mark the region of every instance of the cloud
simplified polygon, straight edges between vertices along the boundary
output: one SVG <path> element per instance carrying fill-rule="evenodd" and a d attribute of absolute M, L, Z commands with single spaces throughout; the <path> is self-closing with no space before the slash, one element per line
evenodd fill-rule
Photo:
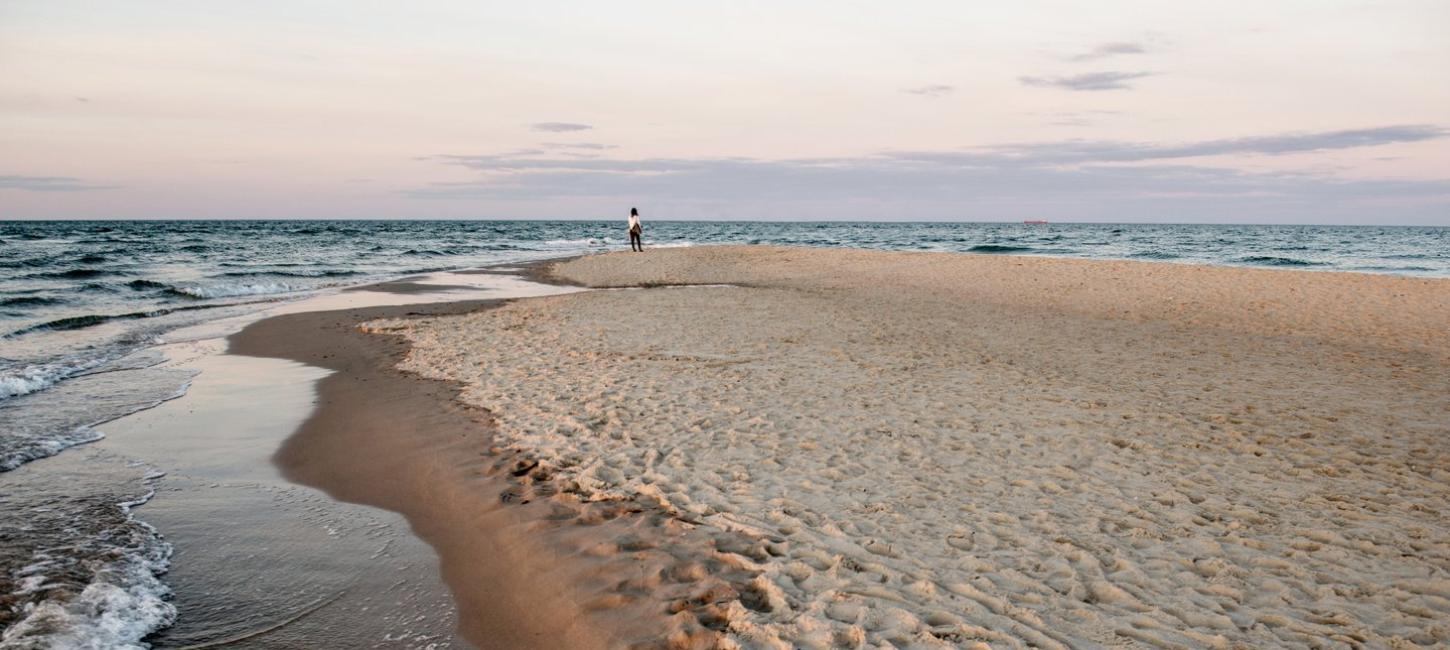
<path fill-rule="evenodd" d="M 618 159 L 520 158 L 503 155 L 459 155 L 434 158 L 479 173 L 474 180 L 435 183 L 404 192 L 418 199 L 603 202 L 645 200 L 683 205 L 750 206 L 756 218 L 802 217 L 815 205 L 831 218 L 1015 218 L 1040 213 L 1102 219 L 1139 218 L 1169 220 L 1291 216 L 1308 219 L 1334 214 L 1381 214 L 1366 205 L 1399 201 L 1438 216 L 1424 205 L 1450 203 L 1450 180 L 1402 181 L 1342 179 L 1322 171 L 1253 171 L 1181 163 L 1177 159 L 1233 153 L 1270 155 L 1363 147 L 1441 137 L 1448 131 L 1433 126 L 1401 126 L 1370 129 L 1247 137 L 1176 144 L 1069 141 L 929 152 L 891 151 L 853 157 L 770 160 L 731 157 Z"/>
<path fill-rule="evenodd" d="M 938 98 L 951 93 L 955 90 L 955 87 L 950 85 L 933 84 L 914 88 L 903 89 L 903 92 L 931 98 Z"/>
<path fill-rule="evenodd" d="M 531 125 L 531 129 L 535 131 L 560 133 L 582 131 L 592 129 L 592 125 L 578 123 L 558 122 L 542 122 Z"/>
<path fill-rule="evenodd" d="M 1280 154 L 1373 146 L 1392 143 L 1417 142 L 1441 138 L 1450 135 L 1450 130 L 1434 125 L 1397 125 L 1377 128 L 1287 134 L 1208 141 L 1194 146 L 1178 147 L 1177 151 L 1198 152 L 1194 155 L 1212 155 L 1222 153 L 1249 152 L 1267 154 Z"/>
<path fill-rule="evenodd" d="M 1075 62 L 1083 62 L 1096 60 L 1117 55 L 1132 54 L 1143 54 L 1148 51 L 1140 44 L 1128 42 L 1113 42 L 1099 45 L 1086 52 L 1065 57 L 1065 60 Z"/>
<path fill-rule="evenodd" d="M 70 177 L 25 176 L 15 175 L 0 175 L 0 190 L 9 189 L 38 192 L 74 192 L 98 190 L 115 189 L 116 186 L 101 185 L 90 183 L 78 178 Z"/>
<path fill-rule="evenodd" d="M 1074 75 L 1053 77 L 1043 77 L 1023 76 L 1018 78 L 1023 85 L 1043 87 L 1053 87 L 1076 91 L 1095 91 L 1128 89 L 1132 88 L 1125 82 L 1152 75 L 1152 72 L 1134 72 L 1104 71 Z"/>
<path fill-rule="evenodd" d="M 1075 140 L 1051 143 L 1006 145 L 980 150 L 976 153 L 931 153 L 922 155 L 960 155 L 968 158 L 1006 156 L 1013 160 L 1043 164 L 1119 163 L 1226 155 L 1279 155 L 1336 150 L 1439 139 L 1450 135 L 1450 130 L 1434 125 L 1395 125 L 1377 128 L 1294 133 L 1211 140 L 1179 144 L 1154 144 Z"/>
<path fill-rule="evenodd" d="M 1067 140 L 1043 143 L 1021 143 L 942 151 L 892 151 L 854 158 L 812 158 L 783 161 L 798 166 L 857 166 L 866 161 L 892 161 L 908 163 L 929 163 L 962 166 L 1001 166 L 1024 167 L 1133 163 L 1234 154 L 1247 155 L 1280 155 L 1377 146 L 1387 144 L 1414 142 L 1450 137 L 1450 129 L 1434 125 L 1396 125 L 1375 128 L 1266 135 L 1172 144 L 1141 143 L 1113 141 Z M 663 173 L 698 170 L 702 165 L 735 164 L 762 164 L 761 160 L 749 158 L 682 159 L 666 158 L 626 160 L 612 159 L 585 162 L 552 158 L 522 157 L 513 152 L 493 155 L 437 155 L 414 158 L 420 160 L 435 160 L 487 172 L 575 169 L 606 173 Z M 529 157 L 539 150 L 528 150 Z"/>

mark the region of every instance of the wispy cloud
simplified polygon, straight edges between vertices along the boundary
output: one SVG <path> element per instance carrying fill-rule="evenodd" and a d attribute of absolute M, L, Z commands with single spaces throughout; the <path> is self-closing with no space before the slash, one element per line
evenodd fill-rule
<path fill-rule="evenodd" d="M 1450 132 L 1435 126 L 1396 126 L 1370 129 L 1262 136 L 1172 144 L 1068 141 L 928 152 L 892 151 L 855 157 L 766 160 L 750 158 L 662 158 L 628 159 L 520 158 L 503 155 L 438 155 L 435 159 L 480 173 L 475 180 L 431 184 L 405 192 L 413 198 L 529 200 L 557 199 L 602 200 L 650 199 L 682 203 L 748 203 L 771 206 L 787 216 L 802 206 L 916 206 L 918 215 L 966 218 L 965 207 L 990 208 L 1005 216 L 1048 207 L 1075 210 L 1086 219 L 1135 216 L 1174 219 L 1248 209 L 1310 215 L 1327 210 L 1345 210 L 1356 201 L 1450 202 L 1450 181 L 1391 181 L 1347 180 L 1322 172 L 1260 172 L 1182 163 L 1182 159 L 1225 154 L 1271 155 L 1364 147 L 1445 137 Z"/>
<path fill-rule="evenodd" d="M 576 200 L 585 204 L 642 199 L 696 206 L 751 205 L 760 216 L 800 217 L 814 206 L 832 206 L 828 215 L 840 216 L 841 206 L 876 206 L 925 218 L 959 218 L 1030 215 L 1036 210 L 1066 211 L 1085 219 L 1149 218 L 1218 220 L 1252 210 L 1257 218 L 1359 218 L 1365 208 L 1394 203 L 1426 220 L 1450 202 L 1450 180 L 1348 180 L 1323 171 L 1248 171 L 1184 162 L 1214 154 L 1277 155 L 1418 141 L 1450 135 L 1438 126 L 1411 125 L 1349 131 L 1294 133 L 1171 144 L 1069 141 L 941 151 L 889 151 L 858 157 L 763 160 L 756 158 L 649 158 L 618 160 L 498 155 L 440 155 L 430 158 L 480 173 L 474 180 L 430 184 L 404 192 L 415 199 L 464 200 Z"/>
<path fill-rule="evenodd" d="M 38 192 L 73 192 L 114 189 L 118 186 L 96 184 L 74 177 L 32 176 L 10 175 L 0 175 L 0 190 L 8 189 Z"/>
<path fill-rule="evenodd" d="M 903 89 L 902 92 L 922 96 L 929 98 L 939 98 L 954 92 L 955 87 L 950 85 L 934 84 L 911 88 Z"/>
<path fill-rule="evenodd" d="M 1155 144 L 1078 140 L 1041 144 L 1024 144 L 1001 146 L 975 152 L 930 153 L 921 155 L 963 156 L 966 160 L 978 156 L 1006 156 L 1015 161 L 1027 161 L 1038 164 L 1120 163 L 1236 154 L 1245 155 L 1279 155 L 1366 147 L 1397 143 L 1426 141 L 1450 136 L 1450 130 L 1434 125 L 1394 125 L 1375 128 L 1281 134 L 1210 140 L 1178 144 Z"/>
<path fill-rule="evenodd" d="M 1132 88 L 1126 82 L 1153 75 L 1151 72 L 1135 72 L 1103 71 L 1064 76 L 1043 77 L 1029 76 L 1018 77 L 1021 83 L 1029 86 L 1052 87 L 1076 91 L 1089 91 L 1122 90 Z"/>
<path fill-rule="evenodd" d="M 1185 143 L 1143 143 L 1103 140 L 1069 140 L 1041 143 L 1022 143 L 939 151 L 890 151 L 854 158 L 822 158 L 794 159 L 780 162 L 809 166 L 857 165 L 865 161 L 927 162 L 963 166 L 1010 166 L 1017 167 L 1131 163 L 1236 154 L 1243 155 L 1280 155 L 1368 147 L 1398 143 L 1417 142 L 1450 137 L 1450 130 L 1436 125 L 1394 125 L 1375 128 L 1292 133 L 1209 140 Z M 541 171 L 553 169 L 573 169 L 611 173 L 662 173 L 699 170 L 701 166 L 719 163 L 757 164 L 764 161 L 750 158 L 687 158 L 615 159 L 584 161 L 539 158 L 540 149 L 500 154 L 420 156 L 416 160 L 434 160 L 483 171 Z"/>
<path fill-rule="evenodd" d="M 531 125 L 531 129 L 535 131 L 559 133 L 564 132 L 574 132 L 588 130 L 594 127 L 588 124 L 563 122 L 541 122 Z"/>
<path fill-rule="evenodd" d="M 1119 55 L 1142 54 L 1146 53 L 1147 49 L 1138 43 L 1126 42 L 1112 42 L 1099 45 L 1085 52 L 1064 57 L 1066 61 L 1077 62 L 1086 62 Z"/>

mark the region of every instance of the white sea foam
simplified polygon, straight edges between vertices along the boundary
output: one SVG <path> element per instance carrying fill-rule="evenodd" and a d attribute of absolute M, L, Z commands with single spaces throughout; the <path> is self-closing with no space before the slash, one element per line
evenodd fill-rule
<path fill-rule="evenodd" d="M 40 648 L 66 648 L 79 650 L 126 649 L 149 648 L 141 640 L 151 632 L 171 624 L 176 618 L 176 609 L 167 599 L 171 591 L 158 577 L 167 570 L 172 549 L 154 528 L 132 517 L 132 509 L 148 501 L 155 493 L 154 488 L 138 499 L 117 504 L 126 514 L 126 523 L 140 528 L 145 535 L 135 547 L 117 547 L 109 556 L 109 561 L 96 570 L 90 582 L 73 598 L 45 600 L 25 607 L 21 619 L 0 633 L 0 650 L 28 650 Z M 22 569 L 22 594 L 46 588 L 45 575 L 53 561 L 46 556 Z"/>
<path fill-rule="evenodd" d="M 104 434 L 90 426 L 77 427 L 66 433 L 42 438 L 27 436 L 17 444 L 6 444 L 0 451 L 0 472 L 10 471 L 28 462 L 52 456 L 67 448 L 103 439 Z"/>
<path fill-rule="evenodd" d="M 16 373 L 0 377 L 0 397 L 8 397 L 30 393 L 53 384 L 56 379 L 55 375 L 51 373 L 46 373 L 35 367 L 28 367 Z"/>
<path fill-rule="evenodd" d="M 207 299 L 257 295 L 265 295 L 291 293 L 305 290 L 309 287 L 296 286 L 284 283 L 243 283 L 241 284 L 224 284 L 205 286 L 179 286 L 172 290 L 178 293 L 197 298 Z"/>
<path fill-rule="evenodd" d="M 88 358 L 66 359 L 47 363 L 28 365 L 24 367 L 0 371 L 0 400 L 40 391 L 72 375 L 88 370 L 106 362 L 107 358 Z"/>

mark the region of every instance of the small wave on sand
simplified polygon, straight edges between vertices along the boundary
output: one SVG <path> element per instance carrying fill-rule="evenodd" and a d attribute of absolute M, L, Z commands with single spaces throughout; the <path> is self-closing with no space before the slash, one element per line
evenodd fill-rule
<path fill-rule="evenodd" d="M 14 575 L 0 576 L 0 650 L 24 650 L 37 648 L 136 649 L 151 647 L 141 641 L 148 634 L 173 622 L 177 610 L 168 600 L 171 592 L 159 577 L 167 570 L 172 549 L 153 527 L 132 517 L 132 510 L 150 500 L 155 490 L 149 487 L 137 497 L 96 495 L 27 502 L 22 496 L 8 500 L 7 505 L 25 510 L 29 527 L 8 554 L 24 554 Z"/>
<path fill-rule="evenodd" d="M 7 422 L 0 440 L 0 475 L 31 461 L 54 455 L 67 448 L 101 439 L 103 435 L 94 426 L 184 395 L 193 373 L 157 368 L 131 369 L 124 360 L 101 358 L 77 361 L 74 365 L 46 366 L 32 374 L 0 377 L 0 386 L 13 393 L 0 393 L 0 421 Z M 128 372 L 108 372 L 109 368 L 124 369 Z"/>

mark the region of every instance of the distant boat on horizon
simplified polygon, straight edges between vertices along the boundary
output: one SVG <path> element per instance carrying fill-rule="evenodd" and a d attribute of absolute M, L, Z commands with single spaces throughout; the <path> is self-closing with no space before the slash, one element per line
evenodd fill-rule
<path fill-rule="evenodd" d="M 1024 220 L 1023 223 L 1030 225 L 1041 225 L 1050 223 L 1046 220 L 1042 219 L 1033 219 L 1029 220 Z"/>

